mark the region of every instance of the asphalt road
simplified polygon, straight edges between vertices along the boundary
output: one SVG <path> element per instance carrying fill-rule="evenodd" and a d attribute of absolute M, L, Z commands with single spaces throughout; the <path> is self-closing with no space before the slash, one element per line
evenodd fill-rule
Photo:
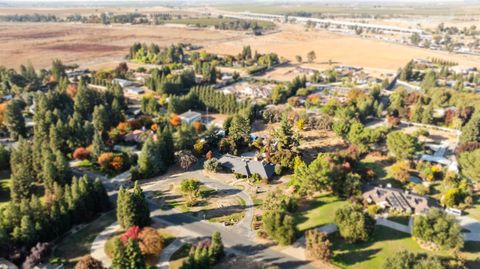
<path fill-rule="evenodd" d="M 167 226 L 172 226 L 182 230 L 186 231 L 191 235 L 193 234 L 199 237 L 209 237 L 212 233 L 216 231 L 220 232 L 227 252 L 243 255 L 268 264 L 275 265 L 283 269 L 299 268 L 304 269 L 315 268 L 308 262 L 275 250 L 270 247 L 273 245 L 259 243 L 252 240 L 252 233 L 249 228 L 247 232 L 245 227 L 249 227 L 249 221 L 246 221 L 237 228 L 227 228 L 219 224 L 201 220 L 186 213 L 183 213 L 173 208 L 167 210 L 161 209 L 159 205 L 151 200 L 149 200 L 149 204 L 151 212 L 151 217 Z M 220 189 L 236 189 L 241 197 L 246 200 L 246 204 L 253 205 L 250 196 L 241 190 L 220 181 L 207 178 L 200 169 L 176 175 L 165 176 L 161 176 L 156 180 L 147 183 L 141 186 L 148 197 L 148 192 L 159 190 L 161 186 L 175 182 L 185 178 L 195 178 L 203 182 L 208 186 Z M 101 178 L 108 192 L 113 200 L 116 195 L 116 188 L 119 184 L 114 183 L 116 179 L 111 179 Z M 246 216 L 253 216 L 253 208 L 248 206 Z M 93 178 L 98 175 L 94 173 L 87 173 L 89 177 Z M 79 175 L 86 171 L 76 171 Z M 181 234 L 175 236 L 181 238 Z"/>

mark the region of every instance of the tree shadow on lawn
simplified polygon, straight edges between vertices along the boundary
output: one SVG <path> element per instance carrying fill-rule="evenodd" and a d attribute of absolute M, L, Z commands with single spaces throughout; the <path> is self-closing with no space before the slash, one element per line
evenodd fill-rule
<path fill-rule="evenodd" d="M 397 231 L 383 226 L 377 225 L 371 238 L 367 242 L 349 243 L 341 238 L 338 232 L 330 236 L 334 251 L 338 253 L 334 257 L 335 261 L 341 264 L 351 265 L 357 263 L 370 259 L 374 255 L 382 250 L 381 248 L 377 248 L 367 249 L 378 243 L 384 241 L 394 241 L 404 239 L 410 237 L 409 234 Z"/>
<path fill-rule="evenodd" d="M 324 206 L 331 203 L 339 202 L 343 201 L 342 199 L 338 198 L 335 197 L 330 194 L 323 194 L 319 197 L 313 198 L 309 200 L 306 200 L 302 201 L 303 205 L 295 212 L 294 213 L 295 224 L 298 225 L 308 220 L 307 216 L 310 210 Z M 321 226 L 329 223 L 326 223 L 319 226 Z M 331 213 L 334 214 L 334 212 Z"/>

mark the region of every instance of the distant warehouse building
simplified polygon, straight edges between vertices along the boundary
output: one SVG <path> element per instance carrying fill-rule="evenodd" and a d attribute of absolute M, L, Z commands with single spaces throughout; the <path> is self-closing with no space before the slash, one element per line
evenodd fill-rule
<path fill-rule="evenodd" d="M 135 85 L 134 84 L 134 82 L 128 80 L 116 78 L 112 80 L 112 83 L 120 85 L 123 88 L 131 86 Z"/>

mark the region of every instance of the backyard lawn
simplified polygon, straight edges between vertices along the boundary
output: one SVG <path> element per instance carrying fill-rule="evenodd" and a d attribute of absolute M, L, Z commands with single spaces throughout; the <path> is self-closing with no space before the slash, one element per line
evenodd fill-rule
<path fill-rule="evenodd" d="M 372 238 L 367 242 L 355 244 L 351 244 L 344 241 L 336 234 L 331 236 L 334 252 L 333 263 L 342 268 L 368 269 L 375 268 L 381 268 L 386 258 L 393 255 L 398 251 L 402 250 L 406 250 L 417 253 L 427 253 L 431 255 L 435 255 L 446 256 L 452 253 L 448 251 L 440 251 L 430 252 L 423 249 L 411 238 L 411 235 L 388 228 L 388 227 L 377 225 Z M 478 251 L 480 248 L 480 244 L 467 242 L 462 253 L 467 260 L 472 261 L 479 257 Z"/>
<path fill-rule="evenodd" d="M 297 212 L 294 215 L 297 225 L 297 229 L 300 231 L 304 231 L 316 227 L 331 223 L 333 223 L 335 211 L 347 203 L 347 201 L 342 200 L 332 195 L 328 194 L 322 194 L 311 201 L 306 210 Z"/>

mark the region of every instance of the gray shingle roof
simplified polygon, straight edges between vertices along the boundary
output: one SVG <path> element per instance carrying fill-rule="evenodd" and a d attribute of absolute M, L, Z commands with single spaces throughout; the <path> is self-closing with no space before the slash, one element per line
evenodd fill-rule
<path fill-rule="evenodd" d="M 260 161 L 250 160 L 235 156 L 227 154 L 219 158 L 219 163 L 225 168 L 248 177 L 250 177 L 254 174 L 258 174 L 262 178 L 266 178 L 268 179 L 272 177 L 274 173 L 274 165 L 265 163 Z"/>

